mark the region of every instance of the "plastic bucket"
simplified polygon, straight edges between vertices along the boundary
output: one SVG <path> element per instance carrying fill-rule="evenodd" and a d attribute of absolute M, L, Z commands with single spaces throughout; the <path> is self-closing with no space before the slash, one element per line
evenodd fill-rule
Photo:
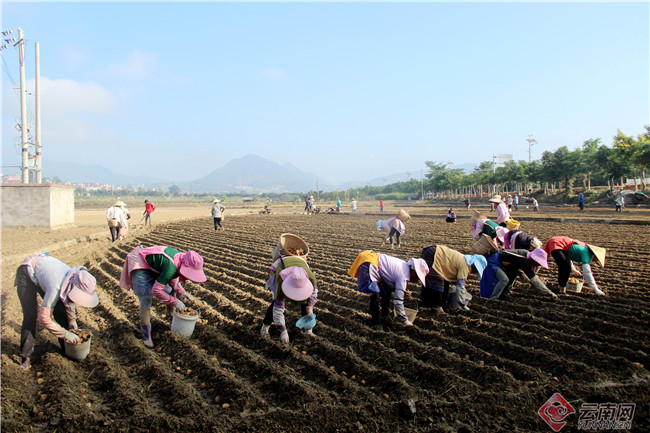
<path fill-rule="evenodd" d="M 482 234 L 478 241 L 472 247 L 469 252 L 470 255 L 479 254 L 479 255 L 488 256 L 498 251 L 498 247 L 492 239 L 486 234 Z"/>
<path fill-rule="evenodd" d="M 315 326 L 316 322 L 316 315 L 312 313 L 312 314 L 301 317 L 296 323 L 296 327 L 304 331 L 307 331 L 311 329 Z"/>
<path fill-rule="evenodd" d="M 580 281 L 576 282 L 568 281 L 567 284 L 567 290 L 574 293 L 581 293 L 583 286 L 584 282 Z"/>
<path fill-rule="evenodd" d="M 186 315 L 174 310 L 173 315 L 171 326 L 171 331 L 175 332 L 181 335 L 186 337 L 190 337 L 193 333 L 195 326 L 196 322 L 200 317 L 200 312 L 196 315 Z"/>
<path fill-rule="evenodd" d="M 405 313 L 407 317 L 410 322 L 414 322 L 415 319 L 418 313 L 418 312 L 417 305 L 415 309 L 411 308 L 404 307 Z M 397 313 L 394 309 L 394 315 L 397 316 Z"/>
<path fill-rule="evenodd" d="M 65 340 L 65 352 L 67 357 L 76 360 L 82 360 L 86 358 L 89 353 L 92 337 L 92 333 L 88 340 L 80 344 L 75 344 L 69 343 Z"/>

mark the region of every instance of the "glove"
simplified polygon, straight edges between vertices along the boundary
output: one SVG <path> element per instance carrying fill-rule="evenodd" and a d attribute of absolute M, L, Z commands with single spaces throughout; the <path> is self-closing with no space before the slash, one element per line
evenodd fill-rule
<path fill-rule="evenodd" d="M 185 307 L 184 303 L 180 300 L 178 300 L 175 306 L 175 308 L 179 311 L 181 311 L 185 309 Z"/>
<path fill-rule="evenodd" d="M 69 327 L 70 329 L 74 329 L 76 330 L 78 329 L 78 325 L 75 319 L 74 321 L 70 321 L 69 323 Z"/>
<path fill-rule="evenodd" d="M 81 342 L 81 338 L 77 335 L 76 334 L 69 331 L 66 331 L 65 336 L 65 340 L 70 343 L 79 343 Z"/>
<path fill-rule="evenodd" d="M 192 302 L 193 300 L 193 299 L 188 293 L 184 293 L 184 294 L 180 296 L 180 299 L 184 301 L 185 302 Z"/>
<path fill-rule="evenodd" d="M 172 289 L 171 286 L 167 285 L 166 285 L 164 289 L 164 290 L 167 294 L 171 294 L 172 293 Z"/>
<path fill-rule="evenodd" d="M 283 344 L 288 345 L 289 343 L 289 338 L 288 331 L 285 329 L 280 335 L 280 339 Z"/>

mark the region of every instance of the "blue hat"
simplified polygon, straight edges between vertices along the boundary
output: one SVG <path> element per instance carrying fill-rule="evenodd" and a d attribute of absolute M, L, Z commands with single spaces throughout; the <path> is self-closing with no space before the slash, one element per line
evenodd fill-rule
<path fill-rule="evenodd" d="M 465 260 L 468 266 L 474 266 L 477 270 L 481 279 L 483 272 L 487 266 L 487 261 L 485 257 L 476 253 L 475 255 L 464 255 Z"/>

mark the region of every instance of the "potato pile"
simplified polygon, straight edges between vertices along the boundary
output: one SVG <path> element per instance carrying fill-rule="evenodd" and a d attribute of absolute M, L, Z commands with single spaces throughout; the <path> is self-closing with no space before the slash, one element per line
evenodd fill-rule
<path fill-rule="evenodd" d="M 291 248 L 287 248 L 287 252 L 292 255 L 297 255 L 301 256 L 304 255 L 304 250 L 300 248 L 298 249 Z"/>
<path fill-rule="evenodd" d="M 76 342 L 71 342 L 67 340 L 65 341 L 70 344 L 77 345 L 81 344 L 87 341 L 91 338 L 91 332 L 87 330 L 74 329 L 69 331 L 73 333 L 80 337 L 80 341 Z"/>
<path fill-rule="evenodd" d="M 179 311 L 179 315 L 180 314 L 191 316 L 196 316 L 199 314 L 198 310 L 193 310 L 193 309 L 189 307 L 185 307 L 182 311 Z"/>
<path fill-rule="evenodd" d="M 573 284 L 577 284 L 581 282 L 579 279 L 572 277 L 568 279 L 568 283 L 569 282 Z"/>

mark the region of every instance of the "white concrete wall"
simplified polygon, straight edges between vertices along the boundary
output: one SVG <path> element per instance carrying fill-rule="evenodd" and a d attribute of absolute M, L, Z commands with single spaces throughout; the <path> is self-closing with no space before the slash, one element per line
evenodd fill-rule
<path fill-rule="evenodd" d="M 51 228 L 56 228 L 74 225 L 74 187 L 55 185 L 0 185 L 1 214 L 2 227 L 12 227 L 29 226 Z"/>

